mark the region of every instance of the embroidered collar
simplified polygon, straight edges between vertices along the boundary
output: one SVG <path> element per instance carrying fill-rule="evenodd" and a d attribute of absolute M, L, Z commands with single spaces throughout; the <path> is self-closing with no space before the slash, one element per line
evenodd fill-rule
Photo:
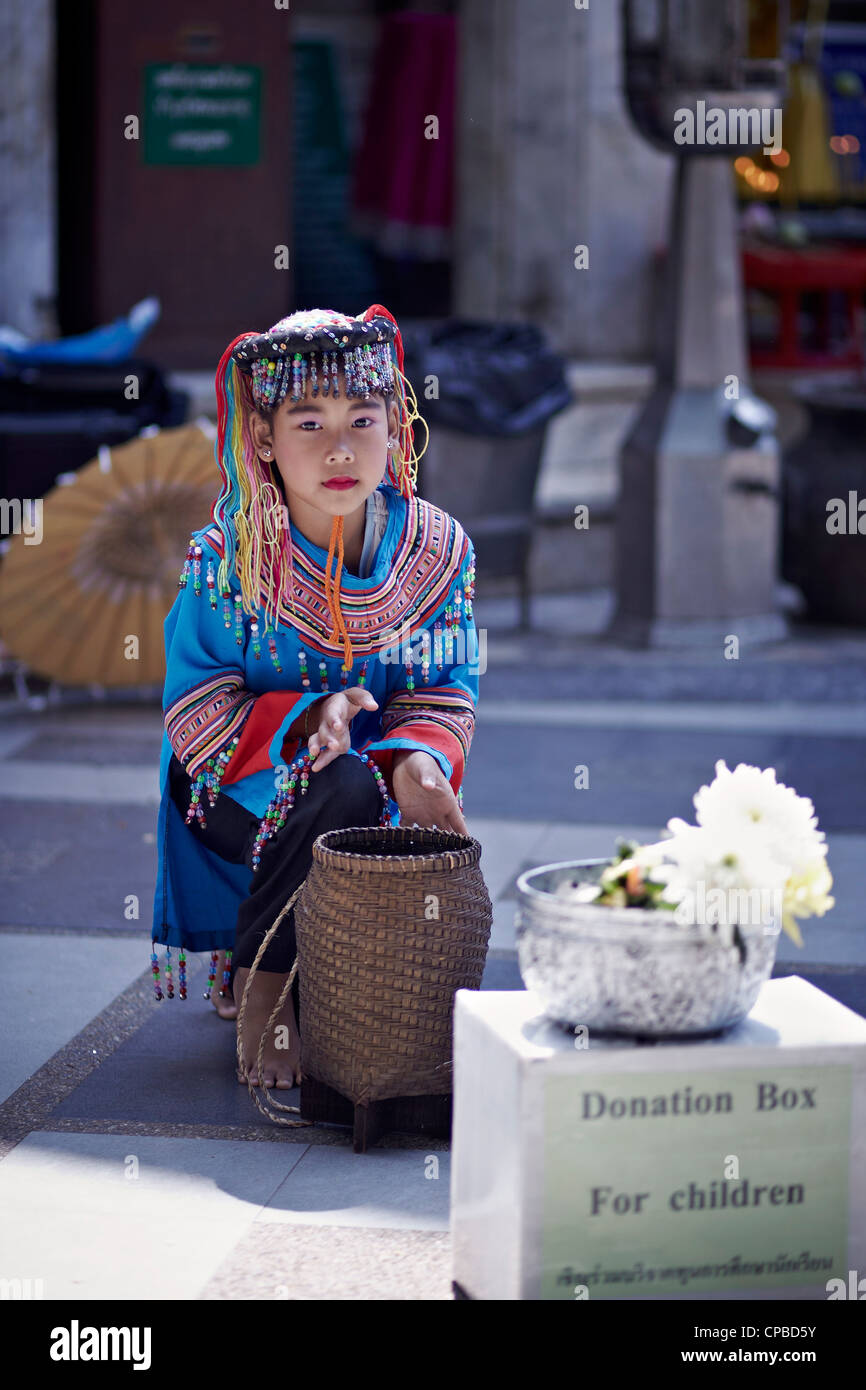
<path fill-rule="evenodd" d="M 378 547 L 375 566 L 365 579 L 343 570 L 339 600 L 355 651 L 363 655 L 379 650 L 405 622 L 415 629 L 426 625 L 443 609 L 468 551 L 468 539 L 459 524 L 445 511 L 421 498 L 404 499 L 390 484 L 381 484 L 389 509 L 388 525 Z M 293 604 L 285 594 L 280 600 L 278 635 L 294 631 L 301 641 L 327 657 L 338 657 L 343 644 L 330 641 L 332 622 L 326 599 L 324 580 L 327 552 L 291 528 L 294 579 Z M 221 557 L 221 534 L 216 526 L 205 532 L 205 537 Z M 265 592 L 260 588 L 259 607 L 264 610 Z"/>

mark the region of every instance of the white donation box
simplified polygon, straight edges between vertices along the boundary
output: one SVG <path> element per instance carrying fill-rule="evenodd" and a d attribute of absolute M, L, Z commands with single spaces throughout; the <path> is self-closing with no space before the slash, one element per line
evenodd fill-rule
<path fill-rule="evenodd" d="M 537 997 L 529 992 L 458 991 L 455 1002 L 454 1103 L 451 1190 L 454 1288 L 458 1297 L 494 1300 L 849 1298 L 866 1296 L 866 1021 L 805 981 L 793 977 L 767 982 L 746 1021 L 714 1039 L 649 1042 L 598 1037 L 581 1027 L 571 1031 L 544 1018 Z"/>

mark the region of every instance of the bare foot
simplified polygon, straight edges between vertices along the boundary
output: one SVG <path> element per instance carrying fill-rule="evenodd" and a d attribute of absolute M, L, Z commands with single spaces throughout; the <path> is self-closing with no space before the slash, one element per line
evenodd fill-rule
<path fill-rule="evenodd" d="M 223 975 L 225 968 L 226 951 L 219 951 L 216 966 L 216 971 L 214 983 L 210 993 L 210 999 L 220 1017 L 227 1019 L 236 1019 L 238 1012 L 238 1007 L 234 1000 L 230 987 L 226 986 L 226 994 L 221 998 L 219 992 L 223 987 Z"/>
<path fill-rule="evenodd" d="M 265 1088 L 290 1089 L 302 1079 L 300 1067 L 300 1041 L 292 996 L 290 990 L 266 1042 L 263 1055 L 263 1077 Z M 289 975 L 258 970 L 255 975 L 248 1000 L 243 1022 L 244 1071 L 237 1070 L 238 1081 L 246 1085 L 248 1070 L 252 1085 L 259 1085 L 257 1061 L 258 1048 L 267 1023 Z M 237 967 L 234 981 L 234 998 L 239 1009 L 249 972 L 249 968 Z"/>

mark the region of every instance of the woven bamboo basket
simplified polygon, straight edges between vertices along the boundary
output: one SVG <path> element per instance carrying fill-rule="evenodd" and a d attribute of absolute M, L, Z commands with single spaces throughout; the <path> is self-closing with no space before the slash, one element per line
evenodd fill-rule
<path fill-rule="evenodd" d="M 311 868 L 295 909 L 300 993 L 301 1064 L 303 1072 L 339 1092 L 357 1106 L 400 1096 L 441 1095 L 452 1091 L 452 1021 L 454 992 L 459 988 L 480 988 L 492 922 L 492 905 L 480 866 L 481 844 L 469 836 L 436 829 L 400 826 L 347 828 L 322 834 L 313 844 Z"/>

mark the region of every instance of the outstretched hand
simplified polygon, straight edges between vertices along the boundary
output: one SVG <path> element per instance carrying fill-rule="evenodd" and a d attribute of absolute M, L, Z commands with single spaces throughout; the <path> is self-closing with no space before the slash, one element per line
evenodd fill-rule
<path fill-rule="evenodd" d="M 342 754 L 348 752 L 351 746 L 350 725 L 355 716 L 363 710 L 371 711 L 378 708 L 378 703 L 366 687 L 356 686 L 333 694 L 325 698 L 317 708 L 318 725 L 308 742 L 309 752 L 318 754 L 312 766 L 314 773 Z"/>
<path fill-rule="evenodd" d="M 436 827 L 466 835 L 468 830 L 454 791 L 435 758 L 422 750 L 402 750 L 395 751 L 392 769 L 393 796 L 400 809 L 401 824 Z"/>

